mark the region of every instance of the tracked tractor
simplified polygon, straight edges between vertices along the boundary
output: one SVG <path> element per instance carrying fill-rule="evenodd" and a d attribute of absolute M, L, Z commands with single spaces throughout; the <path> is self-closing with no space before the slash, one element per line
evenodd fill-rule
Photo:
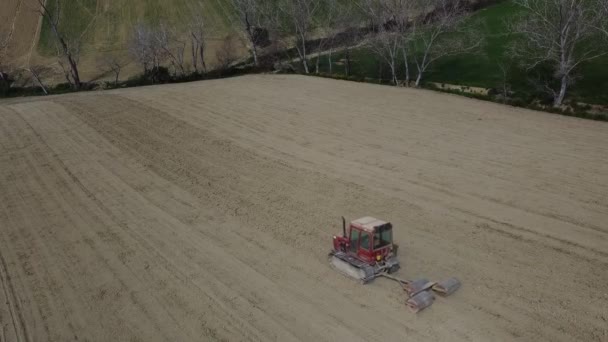
<path fill-rule="evenodd" d="M 333 248 L 329 253 L 331 265 L 340 272 L 345 275 L 365 283 L 379 277 L 384 277 L 395 281 L 402 285 L 409 297 L 405 304 L 413 311 L 417 312 L 431 305 L 435 298 L 433 292 L 445 297 L 453 293 L 462 285 L 457 278 L 450 278 L 441 282 L 431 282 L 426 279 L 408 280 L 398 278 L 391 274 L 400 269 L 400 264 L 397 258 L 398 245 L 393 242 L 393 227 L 391 223 L 368 216 L 352 221 L 347 230 L 346 221 L 342 216 L 342 236 L 333 236 Z"/>
<path fill-rule="evenodd" d="M 365 217 L 352 221 L 347 231 L 346 224 L 346 220 L 342 216 L 343 232 L 343 236 L 333 236 L 333 251 L 329 254 L 332 256 L 331 262 L 334 267 L 343 273 L 364 282 L 374 279 L 376 275 L 382 272 L 392 273 L 399 269 L 399 260 L 396 258 L 397 254 L 398 246 L 393 243 L 392 234 L 392 224 L 372 217 Z"/>

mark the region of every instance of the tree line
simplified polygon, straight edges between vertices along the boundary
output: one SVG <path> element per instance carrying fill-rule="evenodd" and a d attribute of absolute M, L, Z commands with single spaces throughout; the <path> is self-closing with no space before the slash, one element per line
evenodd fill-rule
<path fill-rule="evenodd" d="M 351 65 L 350 52 L 355 46 L 367 49 L 390 70 L 391 84 L 419 87 L 433 63 L 448 56 L 470 53 L 480 53 L 484 44 L 483 25 L 466 25 L 474 7 L 480 0 L 229 0 L 231 26 L 238 34 L 227 34 L 215 52 L 216 68 L 229 68 L 239 57 L 236 47 L 239 41 L 244 41 L 250 56 L 249 63 L 256 67 L 280 64 L 293 66 L 303 73 L 319 73 L 320 58 L 325 58 L 331 74 L 333 66 L 333 57 L 338 50 L 344 58 L 345 75 L 349 74 Z M 523 69 L 538 76 L 534 86 L 552 96 L 554 106 L 561 106 L 570 86 L 580 77 L 577 72 L 582 64 L 605 55 L 608 51 L 608 0 L 512 0 L 522 9 L 515 20 L 509 24 L 509 33 L 517 37 L 505 53 Z M 151 82 L 161 82 L 167 78 L 184 76 L 189 73 L 203 74 L 208 72 L 207 48 L 210 36 L 219 34 L 219 30 L 208 24 L 202 2 L 190 9 L 191 17 L 178 28 L 166 22 L 147 23 L 142 21 L 132 26 L 130 38 L 124 48 Z M 55 39 L 57 63 L 67 83 L 76 91 L 85 87 L 79 68 L 84 33 L 65 30 L 68 19 L 61 15 L 66 0 L 55 0 L 51 9 L 44 0 L 38 0 L 40 14 Z M 37 85 L 47 94 L 43 79 L 50 72 L 48 67 L 31 66 L 17 70 L 7 62 L 8 38 L 0 33 L 0 87 L 21 72 L 29 73 Z M 97 65 L 100 71 L 113 76 L 116 85 L 127 61 L 116 55 L 105 53 L 97 57 Z M 502 65 L 498 65 L 505 75 L 510 71 Z"/>

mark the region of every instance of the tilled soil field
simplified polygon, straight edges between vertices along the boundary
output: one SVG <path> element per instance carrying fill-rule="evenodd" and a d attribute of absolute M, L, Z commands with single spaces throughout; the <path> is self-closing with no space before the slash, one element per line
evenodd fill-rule
<path fill-rule="evenodd" d="M 0 341 L 507 341 L 608 341 L 608 124 L 529 111 L 430 92 L 295 76 L 249 76 L 215 81 L 0 102 Z M 404 307 L 405 295 L 398 285 L 383 278 L 364 286 L 337 273 L 326 262 L 332 236 L 341 232 L 340 215 L 351 219 L 369 215 L 392 221 L 402 260 L 401 278 L 458 276 L 463 282 L 462 290 L 415 316 Z"/>

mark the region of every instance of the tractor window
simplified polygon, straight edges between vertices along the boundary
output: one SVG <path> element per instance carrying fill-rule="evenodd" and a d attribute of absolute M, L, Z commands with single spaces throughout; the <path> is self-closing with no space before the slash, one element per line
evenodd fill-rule
<path fill-rule="evenodd" d="M 390 226 L 388 227 L 384 226 L 386 227 L 380 227 L 374 234 L 374 249 L 378 249 L 386 246 L 392 243 L 392 230 Z"/>
<path fill-rule="evenodd" d="M 370 248 L 370 234 L 366 233 L 362 233 L 361 235 L 360 248 L 362 249 L 369 250 Z"/>
<path fill-rule="evenodd" d="M 356 253 L 358 249 L 359 241 L 360 231 L 355 229 L 352 229 L 350 233 L 350 251 Z"/>

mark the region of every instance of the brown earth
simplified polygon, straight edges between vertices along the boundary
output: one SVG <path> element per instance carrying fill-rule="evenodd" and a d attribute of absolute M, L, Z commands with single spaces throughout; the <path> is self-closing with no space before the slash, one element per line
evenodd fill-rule
<path fill-rule="evenodd" d="M 608 124 L 524 110 L 437 93 L 299 76 L 249 76 L 224 80 L 0 102 L 0 341 L 247 341 L 608 341 Z M 401 245 L 402 277 L 459 277 L 464 285 L 460 291 L 416 316 L 405 309 L 404 294 L 397 284 L 381 279 L 364 286 L 335 273 L 325 259 L 333 236 L 340 231 L 340 214 L 352 218 L 369 215 L 393 221 L 396 241 Z"/>

